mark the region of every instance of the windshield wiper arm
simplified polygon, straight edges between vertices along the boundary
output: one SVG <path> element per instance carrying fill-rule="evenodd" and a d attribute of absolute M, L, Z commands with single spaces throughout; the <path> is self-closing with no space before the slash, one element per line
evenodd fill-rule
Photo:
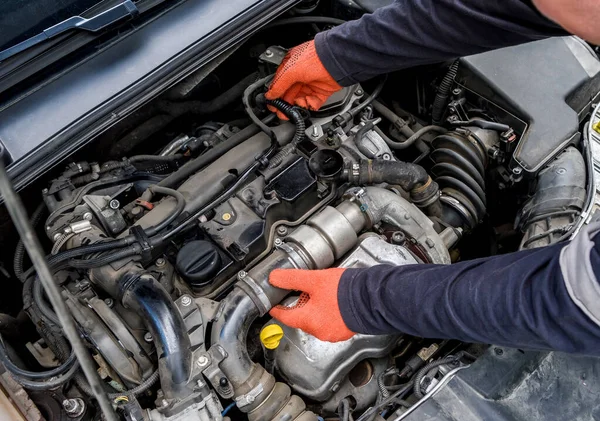
<path fill-rule="evenodd" d="M 97 15 L 90 18 L 84 18 L 80 16 L 74 16 L 44 30 L 43 32 L 9 48 L 0 52 L 0 61 L 4 60 L 34 46 L 51 38 L 70 30 L 81 30 L 91 32 L 97 32 L 111 25 L 124 20 L 136 17 L 139 13 L 137 6 L 130 0 L 125 1 Z"/>

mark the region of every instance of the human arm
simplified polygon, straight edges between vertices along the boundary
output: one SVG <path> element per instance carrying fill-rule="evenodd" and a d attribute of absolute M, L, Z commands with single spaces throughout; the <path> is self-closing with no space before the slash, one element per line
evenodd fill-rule
<path fill-rule="evenodd" d="M 318 34 L 315 39 L 290 50 L 276 74 L 270 89 L 266 95 L 268 99 L 282 98 L 290 103 L 311 109 L 318 109 L 332 93 L 346 86 L 392 71 L 432 63 L 442 62 L 459 57 L 545 38 L 556 35 L 566 35 L 565 31 L 539 13 L 529 0 L 398 0 L 393 3 L 359 19 Z"/>
<path fill-rule="evenodd" d="M 600 285 L 596 279 L 600 274 L 600 236 L 596 236 L 593 242 L 587 241 L 591 231 L 584 231 L 572 243 L 458 263 L 448 266 L 437 265 L 377 266 L 365 269 L 349 269 L 342 272 L 332 272 L 329 283 L 323 282 L 319 289 L 313 289 L 310 298 L 330 294 L 329 303 L 333 294 L 325 286 L 334 284 L 338 312 L 343 324 L 336 322 L 335 306 L 305 306 L 301 327 L 316 336 L 331 335 L 329 339 L 347 339 L 348 333 L 342 338 L 335 334 L 344 331 L 369 334 L 405 333 L 421 337 L 457 339 L 468 342 L 489 343 L 519 348 L 555 350 L 594 355 L 600 355 Z M 271 314 L 285 323 L 295 325 L 294 310 L 276 310 Z M 308 272 L 304 279 L 296 279 L 297 285 L 310 284 L 312 277 Z M 277 278 L 276 284 L 285 287 Z"/>

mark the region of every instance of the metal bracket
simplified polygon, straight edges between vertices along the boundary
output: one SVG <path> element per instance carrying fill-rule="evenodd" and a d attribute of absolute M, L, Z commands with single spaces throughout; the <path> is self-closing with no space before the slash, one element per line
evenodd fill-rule
<path fill-rule="evenodd" d="M 207 366 L 202 371 L 203 375 L 209 380 L 213 387 L 219 394 L 222 398 L 227 399 L 233 398 L 234 390 L 226 376 L 221 370 L 219 366 L 220 362 L 224 360 L 228 355 L 224 349 L 217 344 L 211 347 L 206 354 L 202 354 L 197 360 L 197 364 L 200 365 L 204 364 Z"/>

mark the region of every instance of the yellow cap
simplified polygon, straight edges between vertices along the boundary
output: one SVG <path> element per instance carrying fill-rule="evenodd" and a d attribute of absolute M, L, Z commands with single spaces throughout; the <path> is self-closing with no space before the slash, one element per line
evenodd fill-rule
<path fill-rule="evenodd" d="M 260 339 L 265 348 L 270 350 L 274 350 L 279 346 L 280 342 L 284 335 L 283 329 L 279 325 L 275 324 L 271 324 L 263 328 L 260 334 Z"/>
<path fill-rule="evenodd" d="M 598 122 L 593 125 L 593 129 L 598 133 L 600 133 L 600 122 Z"/>

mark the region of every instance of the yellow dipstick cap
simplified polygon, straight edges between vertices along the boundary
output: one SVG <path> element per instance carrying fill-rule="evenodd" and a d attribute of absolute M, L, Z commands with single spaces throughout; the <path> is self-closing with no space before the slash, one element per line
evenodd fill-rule
<path fill-rule="evenodd" d="M 279 346 L 280 342 L 284 335 L 282 328 L 276 324 L 272 324 L 263 328 L 260 334 L 260 339 L 265 348 L 270 350 L 274 350 Z"/>
<path fill-rule="evenodd" d="M 598 122 L 593 125 L 593 129 L 598 133 L 600 133 L 600 122 Z"/>

